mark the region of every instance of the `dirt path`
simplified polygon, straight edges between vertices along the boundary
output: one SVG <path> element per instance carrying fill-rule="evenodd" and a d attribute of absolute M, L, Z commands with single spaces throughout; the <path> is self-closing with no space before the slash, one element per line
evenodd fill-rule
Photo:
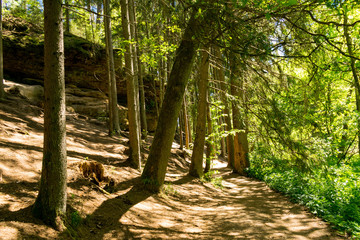
<path fill-rule="evenodd" d="M 179 149 L 173 148 L 165 184 L 166 194 L 157 195 L 139 189 L 139 172 L 126 165 L 127 138 L 107 137 L 105 127 L 93 124 L 81 119 L 70 119 L 67 124 L 68 164 L 68 195 L 69 211 L 73 217 L 73 225 L 77 220 L 76 215 L 84 218 L 76 232 L 59 233 L 44 225 L 38 220 L 31 217 L 31 206 L 34 202 L 38 189 L 38 182 L 40 175 L 42 153 L 42 110 L 13 97 L 10 101 L 0 104 L 0 168 L 3 172 L 3 178 L 0 184 L 0 239 L 138 239 L 344 239 L 337 235 L 326 223 L 307 212 L 300 206 L 289 202 L 284 196 L 269 189 L 264 183 L 232 174 L 224 162 L 216 161 L 215 165 L 223 179 L 223 188 L 216 188 L 212 183 L 204 183 L 187 175 L 187 171 L 189 163 L 182 158 L 182 153 Z M 94 189 L 90 183 L 80 175 L 77 166 L 85 158 L 103 163 L 108 174 L 118 180 L 115 192 L 110 195 L 106 195 Z M 150 142 L 146 142 L 143 153 L 146 158 Z"/>

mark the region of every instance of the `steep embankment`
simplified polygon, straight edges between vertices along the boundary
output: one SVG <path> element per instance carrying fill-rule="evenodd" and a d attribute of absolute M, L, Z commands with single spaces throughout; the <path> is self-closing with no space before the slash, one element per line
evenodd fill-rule
<path fill-rule="evenodd" d="M 0 103 L 0 168 L 2 175 L 0 182 L 0 239 L 153 239 L 313 239 L 341 239 L 326 223 L 307 212 L 300 206 L 289 202 L 284 196 L 269 189 L 264 183 L 233 174 L 222 161 L 216 161 L 214 165 L 223 179 L 221 188 L 217 188 L 210 183 L 204 183 L 187 175 L 189 162 L 182 157 L 182 153 L 174 143 L 166 177 L 165 194 L 158 195 L 147 192 L 138 187 L 142 184 L 139 179 L 140 173 L 127 165 L 126 160 L 128 156 L 128 139 L 124 137 L 108 137 L 106 126 L 92 123 L 72 113 L 68 113 L 67 130 L 68 170 L 68 197 L 69 223 L 76 229 L 61 234 L 46 226 L 40 221 L 31 217 L 31 206 L 34 202 L 38 191 L 42 157 L 43 126 L 42 109 L 14 95 L 10 95 L 8 100 Z M 114 192 L 109 195 L 102 193 L 79 173 L 78 164 L 85 159 L 96 161 L 103 164 L 107 174 L 117 180 Z M 150 136 L 148 141 L 143 143 L 143 155 L 146 160 L 151 140 Z"/>
<path fill-rule="evenodd" d="M 97 119 L 104 119 L 106 116 L 106 95 L 108 88 L 106 61 L 105 51 L 103 47 L 76 36 L 69 34 L 64 36 L 65 54 L 65 64 L 67 96 L 67 106 L 73 108 L 74 111 L 80 114 L 87 114 L 91 117 Z M 6 16 L 3 22 L 4 68 L 4 75 L 6 79 L 25 84 L 43 86 L 43 74 L 44 62 L 43 57 L 44 51 L 43 32 L 41 28 L 22 19 Z M 126 114 L 126 85 L 124 77 L 124 70 L 121 66 L 121 59 L 118 54 L 115 54 L 116 78 L 117 82 L 118 102 L 124 107 L 120 107 L 120 115 L 123 129 L 127 125 Z M 155 131 L 156 125 L 156 116 L 154 106 L 154 94 L 152 82 L 148 76 L 144 80 L 148 125 L 148 131 Z"/>

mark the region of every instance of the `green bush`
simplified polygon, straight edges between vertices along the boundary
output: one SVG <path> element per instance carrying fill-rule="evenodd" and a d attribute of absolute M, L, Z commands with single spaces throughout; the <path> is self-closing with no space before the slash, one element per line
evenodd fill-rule
<path fill-rule="evenodd" d="M 316 169 L 309 173 L 304 173 L 300 171 L 289 168 L 280 170 L 271 165 L 262 168 L 259 162 L 255 162 L 248 171 L 249 176 L 263 180 L 273 189 L 281 192 L 288 196 L 294 201 L 306 206 L 313 213 L 321 217 L 325 220 L 331 223 L 340 230 L 345 231 L 352 234 L 354 238 L 360 237 L 360 174 L 357 165 L 356 167 L 348 165 L 337 166 L 321 169 Z"/>

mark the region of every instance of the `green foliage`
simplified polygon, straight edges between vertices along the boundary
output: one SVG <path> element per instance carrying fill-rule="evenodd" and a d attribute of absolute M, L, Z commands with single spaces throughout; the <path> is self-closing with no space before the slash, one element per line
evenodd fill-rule
<path fill-rule="evenodd" d="M 165 183 L 161 190 L 161 192 L 165 194 L 165 195 L 172 196 L 177 196 L 178 194 L 177 190 L 170 184 L 172 183 Z"/>
<path fill-rule="evenodd" d="M 219 188 L 223 188 L 222 182 L 223 180 L 221 176 L 215 176 L 220 173 L 219 172 L 215 170 L 212 170 L 206 173 L 201 177 L 201 181 L 205 182 L 209 182 L 213 184 L 214 186 Z"/>
<path fill-rule="evenodd" d="M 360 237 L 360 175 L 359 171 L 355 166 L 343 165 L 339 167 L 331 167 L 327 169 L 319 169 L 313 170 L 311 174 L 301 172 L 289 167 L 285 167 L 280 168 L 276 165 L 276 161 L 269 161 L 264 153 L 261 161 L 260 154 L 255 158 L 251 158 L 251 167 L 248 171 L 249 176 L 264 180 L 271 188 L 284 193 L 293 200 L 306 206 L 313 213 L 321 217 L 335 225 L 339 229 L 350 233 L 355 237 Z"/>
<path fill-rule="evenodd" d="M 77 211 L 75 211 L 71 213 L 70 216 L 70 224 L 73 228 L 77 228 L 82 221 L 82 219 L 80 215 Z"/>

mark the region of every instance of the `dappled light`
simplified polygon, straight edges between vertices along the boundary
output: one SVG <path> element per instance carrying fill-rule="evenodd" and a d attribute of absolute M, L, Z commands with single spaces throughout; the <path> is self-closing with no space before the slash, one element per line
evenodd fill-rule
<path fill-rule="evenodd" d="M 360 239 L 360 46 L 360 5 L 358 1 L 265 0 L 163 0 L 157 1 L 111 0 L 0 0 L 0 239 L 174 239 L 246 239 L 351 240 Z"/>

